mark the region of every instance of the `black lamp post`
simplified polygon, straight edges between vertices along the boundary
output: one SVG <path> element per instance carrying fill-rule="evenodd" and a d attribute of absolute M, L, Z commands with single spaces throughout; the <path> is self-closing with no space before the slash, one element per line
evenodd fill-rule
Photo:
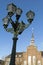
<path fill-rule="evenodd" d="M 14 35 L 13 40 L 13 44 L 11 56 L 10 64 L 8 65 L 15 65 L 15 61 L 16 49 L 16 43 L 18 39 L 18 35 L 20 35 L 32 22 L 34 18 L 35 14 L 34 12 L 30 10 L 30 11 L 26 13 L 27 18 L 28 22 L 28 24 L 25 24 L 23 21 L 19 22 L 19 19 L 22 13 L 22 10 L 21 9 L 16 7 L 16 4 L 15 6 L 12 2 L 11 4 L 8 4 L 7 8 L 8 12 L 7 16 L 4 18 L 3 19 L 3 25 L 6 31 L 9 32 L 13 33 Z M 15 13 L 16 17 L 16 21 L 14 22 L 11 18 Z M 8 26 L 10 23 L 12 27 L 10 29 Z"/>

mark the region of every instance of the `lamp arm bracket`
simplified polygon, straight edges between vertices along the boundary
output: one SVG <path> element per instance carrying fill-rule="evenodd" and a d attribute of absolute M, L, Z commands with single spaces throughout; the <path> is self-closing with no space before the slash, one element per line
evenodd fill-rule
<path fill-rule="evenodd" d="M 27 29 L 30 25 L 30 23 L 29 23 L 25 25 L 25 29 Z"/>

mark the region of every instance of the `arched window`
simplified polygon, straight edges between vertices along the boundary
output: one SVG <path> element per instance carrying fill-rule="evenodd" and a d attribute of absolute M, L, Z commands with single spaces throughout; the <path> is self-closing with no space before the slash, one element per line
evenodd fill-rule
<path fill-rule="evenodd" d="M 31 56 L 28 56 L 28 65 L 31 65 Z"/>
<path fill-rule="evenodd" d="M 36 56 L 33 56 L 33 65 L 36 65 Z"/>
<path fill-rule="evenodd" d="M 24 62 L 24 65 L 28 65 L 26 63 L 26 59 Z"/>
<path fill-rule="evenodd" d="M 39 60 L 38 59 L 38 64 L 36 65 L 41 65 L 41 61 Z"/>

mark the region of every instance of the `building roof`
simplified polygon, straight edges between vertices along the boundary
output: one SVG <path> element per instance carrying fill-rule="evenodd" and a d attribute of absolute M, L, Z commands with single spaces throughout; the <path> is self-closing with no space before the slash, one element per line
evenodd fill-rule
<path fill-rule="evenodd" d="M 16 55 L 21 55 L 25 52 L 17 52 Z M 10 58 L 11 57 L 11 53 L 10 55 L 6 56 L 6 58 Z"/>

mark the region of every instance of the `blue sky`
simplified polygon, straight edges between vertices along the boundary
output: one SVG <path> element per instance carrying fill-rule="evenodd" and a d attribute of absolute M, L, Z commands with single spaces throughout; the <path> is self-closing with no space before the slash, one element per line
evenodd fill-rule
<path fill-rule="evenodd" d="M 26 14 L 27 11 L 31 10 L 35 12 L 35 17 L 31 25 L 30 24 L 30 28 L 29 26 L 20 36 L 18 36 L 17 46 L 16 51 L 19 52 L 26 51 L 28 45 L 29 47 L 32 33 L 32 28 L 34 28 L 35 44 L 38 48 L 38 50 L 43 50 L 43 0 L 0 0 L 0 58 L 2 58 L 10 54 L 12 49 L 13 41 L 12 42 L 13 35 L 12 34 L 5 31 L 3 27 L 3 23 L 2 19 L 7 15 L 7 10 L 6 9 L 8 4 L 10 3 L 14 3 L 15 5 L 23 10 L 23 12 L 19 21 L 23 21 L 22 20 L 26 23 L 28 23 L 27 19 L 25 14 Z M 13 17 L 13 21 L 14 19 L 16 17 Z"/>

